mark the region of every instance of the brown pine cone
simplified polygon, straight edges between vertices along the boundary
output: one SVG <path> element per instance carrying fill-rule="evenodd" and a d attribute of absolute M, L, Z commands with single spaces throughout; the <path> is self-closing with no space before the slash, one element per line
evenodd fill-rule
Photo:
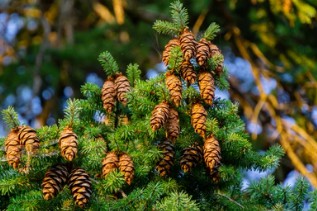
<path fill-rule="evenodd" d="M 206 71 L 202 71 L 204 72 L 199 73 L 198 81 L 200 90 L 200 95 L 206 104 L 211 105 L 212 105 L 214 97 L 215 92 L 215 88 L 214 79 L 211 73 Z"/>
<path fill-rule="evenodd" d="M 197 43 L 193 34 L 188 28 L 185 28 L 183 32 L 180 37 L 180 44 L 184 57 L 185 60 L 188 61 L 192 58 L 196 56 L 196 45 Z"/>
<path fill-rule="evenodd" d="M 169 116 L 166 125 L 166 130 L 167 138 L 174 142 L 178 137 L 180 133 L 179 116 L 177 110 L 170 108 L 169 112 Z"/>
<path fill-rule="evenodd" d="M 120 73 L 116 78 L 114 82 L 115 83 L 115 87 L 117 95 L 117 97 L 118 101 L 122 103 L 125 107 L 126 105 L 128 100 L 126 96 L 126 93 L 130 91 L 130 84 L 128 78 Z"/>
<path fill-rule="evenodd" d="M 73 132 L 72 128 L 68 127 L 66 127 L 61 133 L 59 139 L 59 147 L 61 152 L 61 156 L 65 158 L 66 160 L 71 161 L 76 157 L 78 149 L 77 148 L 78 143 L 77 139 L 77 135 Z"/>
<path fill-rule="evenodd" d="M 178 38 L 173 38 L 175 39 L 171 39 L 165 46 L 165 48 L 162 55 L 162 60 L 165 65 L 168 66 L 171 50 L 173 47 L 180 46 L 180 43 Z"/>
<path fill-rule="evenodd" d="M 190 85 L 194 83 L 195 83 L 197 76 L 193 66 L 189 61 L 183 61 L 180 68 L 181 77 Z"/>
<path fill-rule="evenodd" d="M 128 154 L 124 153 L 122 153 L 119 157 L 119 168 L 120 172 L 124 175 L 125 180 L 127 184 L 131 185 L 132 182 L 134 177 L 134 166 L 133 162 L 131 158 Z"/>
<path fill-rule="evenodd" d="M 200 66 L 204 66 L 206 63 L 208 58 L 210 58 L 211 54 L 211 48 L 210 50 L 211 44 L 212 43 L 204 38 L 203 38 L 198 42 L 197 47 L 197 53 L 196 58 L 197 62 Z"/>
<path fill-rule="evenodd" d="M 49 200 L 55 197 L 63 188 L 67 181 L 69 174 L 68 170 L 66 166 L 62 164 L 59 164 L 52 167 L 46 172 L 41 185 L 42 187 L 43 198 L 46 200 Z"/>
<path fill-rule="evenodd" d="M 165 101 L 155 106 L 154 111 L 153 109 L 152 114 L 150 122 L 151 127 L 153 131 L 155 131 L 162 127 L 166 122 L 168 118 L 169 112 L 169 104 Z"/>
<path fill-rule="evenodd" d="M 223 58 L 223 56 L 220 50 L 216 45 L 212 44 L 210 44 L 211 53 L 210 57 L 214 58 L 218 56 L 222 56 Z M 215 69 L 215 71 L 216 73 L 221 74 L 223 71 L 223 66 L 224 68 L 223 60 Z"/>
<path fill-rule="evenodd" d="M 203 105 L 199 103 L 195 103 L 192 107 L 191 112 L 191 123 L 196 133 L 197 133 L 202 137 L 204 138 L 205 137 L 206 129 L 206 124 L 207 112 L 203 106 Z"/>
<path fill-rule="evenodd" d="M 22 146 L 25 146 L 26 151 L 32 153 L 34 153 L 37 149 L 38 151 L 39 145 L 39 140 L 37 136 L 36 131 L 32 128 L 28 126 L 21 126 L 18 133 L 18 137 Z"/>
<path fill-rule="evenodd" d="M 184 149 L 181 157 L 180 160 L 181 169 L 186 173 L 191 171 L 196 165 L 202 161 L 202 155 L 203 151 L 201 146 L 198 145 L 198 143 L 195 143 L 189 147 Z"/>
<path fill-rule="evenodd" d="M 175 75 L 170 72 L 167 72 L 166 74 L 166 78 L 165 82 L 167 87 L 169 91 L 170 97 L 175 106 L 177 107 L 181 104 L 180 103 L 182 96 L 182 85 L 181 81 L 179 77 Z"/>
<path fill-rule="evenodd" d="M 174 161 L 175 151 L 174 147 L 171 141 L 170 140 L 166 140 L 158 146 L 161 151 L 162 149 L 163 153 L 163 158 L 157 163 L 156 168 L 156 169 L 159 173 L 161 177 L 163 177 L 169 174 L 170 174 L 172 166 L 174 165 Z"/>
<path fill-rule="evenodd" d="M 88 175 L 84 169 L 78 168 L 77 169 L 73 169 L 69 176 L 68 186 L 72 193 L 75 204 L 82 208 L 87 204 L 92 193 L 92 187 L 89 175 Z"/>
<path fill-rule="evenodd" d="M 204 145 L 204 160 L 210 175 L 213 179 L 217 180 L 218 174 L 218 168 L 220 167 L 221 163 L 221 151 L 218 140 L 212 135 L 211 135 L 205 140 Z"/>
<path fill-rule="evenodd" d="M 21 152 L 22 148 L 18 137 L 19 126 L 18 128 L 13 128 L 9 133 L 5 141 L 5 146 L 6 158 L 7 160 L 9 165 L 13 167 L 15 169 L 17 169 L 20 162 L 21 156 Z"/>
<path fill-rule="evenodd" d="M 118 155 L 114 152 L 108 152 L 102 162 L 102 177 L 104 177 L 110 173 L 112 171 L 118 168 L 119 164 L 119 160 Z"/>
<path fill-rule="evenodd" d="M 117 96 L 116 90 L 115 83 L 114 83 L 112 78 L 110 78 L 104 82 L 101 92 L 101 101 L 102 99 L 104 109 L 109 113 L 110 113 L 113 111 L 116 101 L 116 94 Z"/>

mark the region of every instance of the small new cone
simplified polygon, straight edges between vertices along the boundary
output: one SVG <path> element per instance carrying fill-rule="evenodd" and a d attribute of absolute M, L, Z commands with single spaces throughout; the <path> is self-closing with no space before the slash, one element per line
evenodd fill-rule
<path fill-rule="evenodd" d="M 162 60 L 165 65 L 168 66 L 171 50 L 173 47 L 180 46 L 180 43 L 178 38 L 173 38 L 175 39 L 171 39 L 165 46 L 162 56 Z"/>
<path fill-rule="evenodd" d="M 116 88 L 115 83 L 114 83 L 112 78 L 110 78 L 104 82 L 101 92 L 101 99 L 103 104 L 103 108 L 109 113 L 110 113 L 113 111 L 116 101 L 116 97 L 117 93 L 116 92 Z"/>
<path fill-rule="evenodd" d="M 21 126 L 18 133 L 18 137 L 20 141 L 20 144 L 25 147 L 26 151 L 31 153 L 32 154 L 36 152 L 38 150 L 39 146 L 39 140 L 37 136 L 36 131 L 32 128 L 28 126 Z"/>
<path fill-rule="evenodd" d="M 61 156 L 66 159 L 66 160 L 71 161 L 76 157 L 78 151 L 77 144 L 78 146 L 77 136 L 70 127 L 66 127 L 61 133 L 59 139 L 59 147 L 61 152 Z"/>
<path fill-rule="evenodd" d="M 169 105 L 167 102 L 163 101 L 163 102 L 155 106 L 154 111 L 153 109 L 152 114 L 150 122 L 151 127 L 153 131 L 155 131 L 161 128 L 166 122 L 168 118 L 169 112 Z"/>
<path fill-rule="evenodd" d="M 171 141 L 170 140 L 166 140 L 158 146 L 161 151 L 162 149 L 163 153 L 163 157 L 156 165 L 156 169 L 161 177 L 163 177 L 168 175 L 171 173 L 171 169 L 174 164 L 175 149 Z"/>
<path fill-rule="evenodd" d="M 102 176 L 103 178 L 111 172 L 118 168 L 119 164 L 119 159 L 118 155 L 114 152 L 108 152 L 102 162 Z"/>
<path fill-rule="evenodd" d="M 183 53 L 184 57 L 185 60 L 188 61 L 192 58 L 196 56 L 196 45 L 197 43 L 193 34 L 188 28 L 187 29 L 186 27 L 180 36 L 180 43 L 181 49 Z"/>
<path fill-rule="evenodd" d="M 191 123 L 196 133 L 198 133 L 201 137 L 205 138 L 206 128 L 206 124 L 207 112 L 203 106 L 203 105 L 199 103 L 196 103 L 192 105 L 191 112 Z"/>
<path fill-rule="evenodd" d="M 198 42 L 197 47 L 197 51 L 196 58 L 197 62 L 200 66 L 204 66 L 206 64 L 207 60 L 211 55 L 211 51 L 210 46 L 211 48 L 211 42 L 207 40 L 204 38 L 203 38 Z"/>
<path fill-rule="evenodd" d="M 5 145 L 6 159 L 9 165 L 13 167 L 15 169 L 17 169 L 20 162 L 21 156 L 21 152 L 22 148 L 18 137 L 18 132 L 19 128 L 13 128 L 9 133 L 6 139 L 5 140 Z"/>
<path fill-rule="evenodd" d="M 63 188 L 67 181 L 69 174 L 68 170 L 66 166 L 62 164 L 59 164 L 52 167 L 46 172 L 41 185 L 42 187 L 43 198 L 46 200 L 49 200 L 55 197 Z"/>
<path fill-rule="evenodd" d="M 126 93 L 129 92 L 131 87 L 129 82 L 128 78 L 120 73 L 121 74 L 118 74 L 114 82 L 115 83 L 115 87 L 118 101 L 121 102 L 125 107 L 127 104 L 128 99 L 127 101 Z"/>
<path fill-rule="evenodd" d="M 204 72 L 199 73 L 198 82 L 200 90 L 200 95 L 206 104 L 211 105 L 212 105 L 214 97 L 215 92 L 215 88 L 214 79 L 211 73 L 206 71 L 202 71 Z"/>
<path fill-rule="evenodd" d="M 119 168 L 120 172 L 124 175 L 125 180 L 127 184 L 131 185 L 132 182 L 134 177 L 134 166 L 133 162 L 131 158 L 128 154 L 124 153 L 122 153 L 119 157 Z"/>
<path fill-rule="evenodd" d="M 218 140 L 212 135 L 209 136 L 209 137 L 205 139 L 203 152 L 204 156 L 204 159 L 207 169 L 208 170 L 211 177 L 214 181 L 217 181 L 219 179 L 218 176 L 218 168 L 220 167 L 221 161 L 221 151 Z"/>
<path fill-rule="evenodd" d="M 199 143 L 195 143 L 189 147 L 184 149 L 181 157 L 180 160 L 181 169 L 182 169 L 184 173 L 190 172 L 193 168 L 197 166 L 197 164 L 201 162 L 203 157 L 203 152 L 202 147 L 197 144 Z"/>
<path fill-rule="evenodd" d="M 68 185 L 71 192 L 76 205 L 82 208 L 87 204 L 92 193 L 92 187 L 89 175 L 87 174 L 85 170 L 80 168 L 77 168 L 72 170 L 71 174 L 69 176 Z"/>
<path fill-rule="evenodd" d="M 179 77 L 175 75 L 170 72 L 167 72 L 165 82 L 167 87 L 169 91 L 170 97 L 174 105 L 177 107 L 179 106 L 182 98 L 182 85 L 181 81 Z"/>
<path fill-rule="evenodd" d="M 169 116 L 166 125 L 166 129 L 167 139 L 170 139 L 174 144 L 175 142 L 175 141 L 178 137 L 180 133 L 179 116 L 177 110 L 173 109 L 175 108 L 170 108 L 169 112 Z"/>
<path fill-rule="evenodd" d="M 187 83 L 187 84 L 191 85 L 191 84 L 195 83 L 196 79 L 197 79 L 197 75 L 192 64 L 190 63 L 192 62 L 187 61 L 183 61 L 180 68 L 180 72 L 181 76 Z"/>

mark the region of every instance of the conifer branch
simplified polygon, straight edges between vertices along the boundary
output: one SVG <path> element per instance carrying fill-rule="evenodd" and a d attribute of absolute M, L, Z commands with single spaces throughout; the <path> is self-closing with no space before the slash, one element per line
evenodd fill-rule
<path fill-rule="evenodd" d="M 217 24 L 213 22 L 214 23 L 211 23 L 204 33 L 203 35 L 203 39 L 204 38 L 208 40 L 211 41 L 217 36 L 217 32 L 218 34 L 220 30 L 220 26 Z"/>
<path fill-rule="evenodd" d="M 175 71 L 178 71 L 183 61 L 183 54 L 180 46 L 176 46 L 171 49 L 171 55 L 170 55 L 168 68 Z"/>
<path fill-rule="evenodd" d="M 18 119 L 18 115 L 12 106 L 10 106 L 6 109 L 2 110 L 2 116 L 4 121 L 10 129 L 17 127 L 21 124 L 20 123 Z"/>
<path fill-rule="evenodd" d="M 72 127 L 74 123 L 79 117 L 79 112 L 81 109 L 79 105 L 79 101 L 75 99 L 73 100 L 69 99 L 68 101 L 67 99 L 67 106 L 64 111 L 65 115 L 65 119 L 66 118 L 68 122 L 68 126 L 71 127 Z"/>
<path fill-rule="evenodd" d="M 129 64 L 126 71 L 127 75 L 127 77 L 132 87 L 134 87 L 137 80 L 140 80 L 141 70 L 139 69 L 139 65 L 137 64 Z"/>
<path fill-rule="evenodd" d="M 99 54 L 98 60 L 103 68 L 103 69 L 107 76 L 112 76 L 119 72 L 119 67 L 117 63 L 113 57 L 110 53 L 111 52 L 106 51 Z"/>
<path fill-rule="evenodd" d="M 187 26 L 189 19 L 188 13 L 186 8 L 184 8 L 182 3 L 180 1 L 176 1 L 172 3 L 171 4 L 170 6 L 171 10 L 171 14 L 173 22 L 176 26 L 182 30 L 183 29 Z"/>
<path fill-rule="evenodd" d="M 170 35 L 174 36 L 179 34 L 181 31 L 181 29 L 174 24 L 170 22 L 166 21 L 158 20 L 156 20 L 153 26 L 153 29 L 157 31 L 158 33 L 163 34 Z"/>

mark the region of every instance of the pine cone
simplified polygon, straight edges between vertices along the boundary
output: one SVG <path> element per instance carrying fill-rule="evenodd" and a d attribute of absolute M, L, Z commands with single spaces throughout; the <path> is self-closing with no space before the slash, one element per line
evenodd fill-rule
<path fill-rule="evenodd" d="M 101 101 L 102 99 L 104 109 L 109 113 L 110 113 L 113 111 L 116 101 L 116 94 L 117 96 L 115 84 L 112 79 L 113 78 L 110 78 L 104 82 L 101 92 Z"/>
<path fill-rule="evenodd" d="M 117 95 L 117 97 L 118 101 L 122 103 L 125 107 L 127 103 L 127 100 L 126 93 L 130 91 L 130 84 L 127 77 L 123 75 L 120 73 L 116 78 L 114 82 L 115 83 L 115 87 Z"/>
<path fill-rule="evenodd" d="M 222 56 L 222 54 L 219 48 L 215 45 L 214 44 L 210 44 L 211 53 L 210 57 L 214 58 L 214 57 L 218 56 Z M 215 72 L 219 74 L 221 74 L 223 72 L 223 68 L 224 66 L 223 61 L 215 68 Z"/>
<path fill-rule="evenodd" d="M 210 175 L 213 179 L 217 179 L 218 169 L 221 163 L 220 164 L 221 158 L 221 151 L 218 140 L 212 135 L 205 140 L 204 145 L 204 160 L 208 170 L 209 170 Z"/>
<path fill-rule="evenodd" d="M 183 61 L 180 68 L 181 77 L 186 81 L 189 85 L 194 83 L 196 80 L 197 76 L 193 66 L 189 61 Z"/>
<path fill-rule="evenodd" d="M 202 155 L 203 151 L 201 146 L 199 146 L 197 142 L 189 147 L 184 149 L 181 157 L 180 160 L 181 169 L 186 173 L 191 171 L 196 165 L 202 161 Z"/>
<path fill-rule="evenodd" d="M 204 66 L 205 65 L 208 58 L 210 58 L 211 54 L 211 48 L 210 50 L 211 42 L 207 40 L 204 38 L 203 38 L 198 42 L 197 47 L 197 53 L 196 58 L 197 62 L 200 66 Z"/>
<path fill-rule="evenodd" d="M 5 141 L 5 146 L 6 158 L 8 162 L 8 164 L 14 168 L 16 170 L 20 162 L 21 156 L 21 152 L 22 148 L 18 137 L 18 132 L 19 128 L 13 128 L 9 133 Z"/>
<path fill-rule="evenodd" d="M 66 127 L 61 133 L 59 139 L 59 149 L 60 147 L 62 158 L 63 156 L 66 160 L 71 161 L 76 157 L 78 149 L 77 148 L 78 143 L 77 139 L 77 135 L 73 132 L 72 128 L 68 127 Z"/>
<path fill-rule="evenodd" d="M 71 174 L 69 176 L 69 182 L 68 180 L 69 189 L 71 190 L 75 204 L 82 208 L 87 204 L 92 193 L 91 181 L 89 176 L 84 169 L 78 168 L 72 170 Z"/>
<path fill-rule="evenodd" d="M 154 111 L 153 109 L 152 114 L 150 122 L 151 127 L 153 131 L 155 131 L 162 127 L 166 122 L 168 118 L 169 112 L 169 107 L 168 103 L 164 101 L 164 102 L 161 103 L 155 106 Z"/>
<path fill-rule="evenodd" d="M 204 138 L 205 137 L 206 127 L 206 121 L 207 113 L 204 107 L 200 103 L 196 103 L 192 106 L 191 113 L 191 123 L 194 128 L 195 132 L 199 134 L 200 136 Z"/>
<path fill-rule="evenodd" d="M 165 140 L 164 142 L 159 145 L 159 149 L 163 151 L 163 158 L 157 163 L 156 168 L 156 169 L 159 173 L 161 177 L 163 177 L 169 174 L 170 174 L 172 166 L 174 165 L 174 161 L 175 151 L 174 147 L 171 141 L 169 140 Z"/>
<path fill-rule="evenodd" d="M 169 116 L 166 125 L 167 134 L 167 138 L 173 141 L 174 142 L 178 137 L 180 133 L 179 116 L 177 110 L 170 108 L 169 112 Z"/>
<path fill-rule="evenodd" d="M 105 158 L 103 159 L 102 164 L 102 177 L 104 177 L 110 173 L 112 171 L 118 168 L 119 164 L 119 160 L 118 155 L 114 152 L 108 152 Z"/>
<path fill-rule="evenodd" d="M 37 136 L 36 131 L 32 128 L 28 126 L 21 126 L 18 133 L 18 137 L 22 146 L 25 146 L 26 151 L 32 153 L 34 153 L 37 149 L 38 151 L 39 145 L 39 140 Z"/>
<path fill-rule="evenodd" d="M 43 197 L 45 200 L 49 200 L 55 197 L 62 189 L 66 183 L 68 178 L 69 174 L 68 170 L 66 166 L 62 164 L 58 164 L 50 168 L 46 173 L 42 182 L 42 189 Z"/>
<path fill-rule="evenodd" d="M 169 91 L 170 97 L 175 106 L 177 107 L 181 104 L 180 103 L 182 96 L 182 85 L 181 81 L 179 77 L 169 72 L 166 73 L 166 78 L 165 82 L 167 87 Z"/>
<path fill-rule="evenodd" d="M 125 180 L 127 184 L 131 185 L 132 181 L 134 177 L 134 166 L 133 162 L 131 158 L 128 154 L 124 153 L 122 153 L 119 158 L 119 169 L 121 173 L 123 173 Z"/>
<path fill-rule="evenodd" d="M 193 34 L 188 28 L 185 28 L 183 32 L 180 37 L 180 44 L 184 57 L 185 60 L 188 61 L 192 58 L 196 56 L 196 43 L 197 43 Z"/>
<path fill-rule="evenodd" d="M 171 50 L 173 47 L 180 46 L 180 43 L 178 38 L 173 38 L 175 39 L 171 39 L 165 46 L 165 48 L 162 55 L 162 60 L 165 65 L 168 66 Z"/>
<path fill-rule="evenodd" d="M 199 73 L 199 77 L 198 79 L 200 91 L 201 98 L 203 99 L 206 104 L 211 105 L 212 105 L 215 92 L 215 87 L 214 80 L 211 73 L 206 71 Z"/>
<path fill-rule="evenodd" d="M 124 125 L 128 125 L 129 123 L 129 119 L 127 115 L 125 114 L 121 114 L 120 116 L 119 114 L 118 120 L 118 124 L 119 126 Z"/>

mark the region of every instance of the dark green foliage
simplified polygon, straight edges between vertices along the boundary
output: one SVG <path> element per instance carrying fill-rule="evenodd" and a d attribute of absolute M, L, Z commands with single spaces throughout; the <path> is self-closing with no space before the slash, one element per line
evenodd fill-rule
<path fill-rule="evenodd" d="M 103 52 L 99 55 L 98 60 L 102 66 L 103 68 L 103 69 L 107 75 L 108 76 L 112 76 L 119 71 L 119 67 L 117 63 L 114 59 L 112 55 L 107 51 Z"/>

